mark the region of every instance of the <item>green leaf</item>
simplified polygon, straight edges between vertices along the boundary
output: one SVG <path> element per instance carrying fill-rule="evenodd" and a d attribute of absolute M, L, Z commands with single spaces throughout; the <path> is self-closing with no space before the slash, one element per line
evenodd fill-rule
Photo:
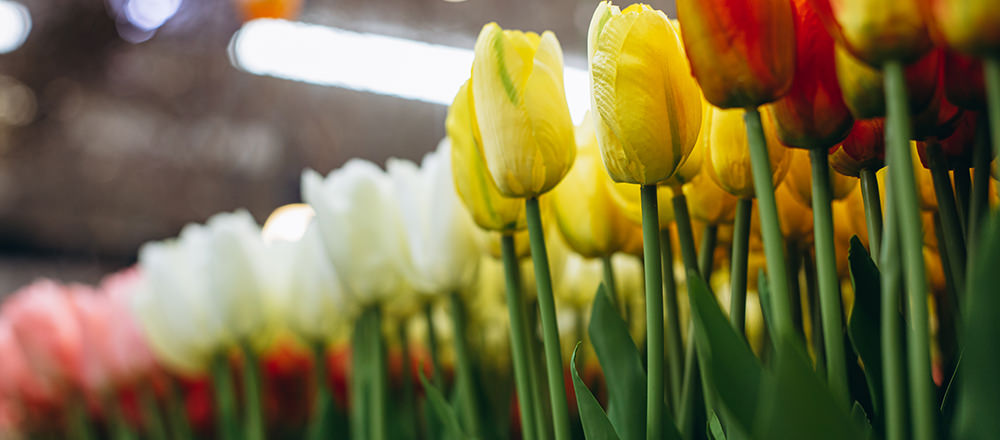
<path fill-rule="evenodd" d="M 874 431 L 869 418 L 862 405 L 857 401 L 855 401 L 852 407 L 851 415 L 852 417 L 858 425 L 863 427 L 864 435 L 863 440 L 869 440 L 874 438 Z"/>
<path fill-rule="evenodd" d="M 424 388 L 425 394 L 432 410 L 438 418 L 443 424 L 446 432 L 450 438 L 457 439 L 466 439 L 473 438 L 462 431 L 460 423 L 457 414 L 452 406 L 447 401 L 441 392 L 426 379 L 422 369 L 418 369 L 421 382 Z"/>
<path fill-rule="evenodd" d="M 581 343 L 578 342 L 574 349 L 571 361 L 571 371 L 577 403 L 586 440 L 620 440 L 619 436 L 600 404 L 579 376 L 576 366 L 576 358 Z"/>
<path fill-rule="evenodd" d="M 745 428 L 751 427 L 757 412 L 759 389 L 763 373 L 761 364 L 743 338 L 732 326 L 702 278 L 692 270 L 688 272 L 688 288 L 692 314 L 695 324 L 695 338 L 700 364 L 708 368 L 701 370 L 707 384 L 714 387 L 721 401 L 726 407 L 731 420 L 735 421 Z"/>
<path fill-rule="evenodd" d="M 608 401 L 608 417 L 617 432 L 623 440 L 645 440 L 646 414 L 646 375 L 639 352 L 628 331 L 628 327 L 609 298 L 605 288 L 602 284 L 595 295 L 588 332 L 606 379 L 609 396 Z"/>
<path fill-rule="evenodd" d="M 997 315 L 1000 310 L 1000 297 L 997 293 L 997 288 L 1000 284 L 1000 272 L 997 268 L 1000 260 L 1000 214 L 994 211 L 980 236 L 982 240 L 976 244 L 971 275 L 964 298 L 964 323 L 962 332 L 964 347 L 961 360 L 961 371 L 957 377 L 957 389 L 950 392 L 957 392 L 954 398 L 957 404 L 954 431 L 955 439 L 982 439 L 995 438 L 1000 429 L 1000 377 L 997 373 L 997 367 L 1000 363 L 1000 344 L 996 343 L 1000 331 L 1000 320 Z"/>
<path fill-rule="evenodd" d="M 861 438 L 862 431 L 845 408 L 837 403 L 825 384 L 814 372 L 808 356 L 800 344 L 786 337 L 775 341 L 777 347 L 773 369 L 762 376 L 762 380 L 758 412 L 753 425 L 754 439 L 792 439 L 833 440 Z"/>
<path fill-rule="evenodd" d="M 712 440 L 726 440 L 726 436 L 724 432 L 721 424 L 718 417 L 714 411 L 709 418 L 708 425 L 708 430 L 710 434 Z"/>
<path fill-rule="evenodd" d="M 762 311 L 763 318 L 766 328 L 770 330 L 774 328 L 771 315 L 772 311 L 772 300 L 766 276 L 762 268 L 758 274 L 758 294 Z"/>
<path fill-rule="evenodd" d="M 864 366 L 865 377 L 875 414 L 882 414 L 883 397 L 881 335 L 881 289 L 880 272 L 857 236 L 851 238 L 848 259 L 852 284 L 855 294 L 855 298 L 848 329 L 848 335 L 856 353 L 860 356 Z"/>

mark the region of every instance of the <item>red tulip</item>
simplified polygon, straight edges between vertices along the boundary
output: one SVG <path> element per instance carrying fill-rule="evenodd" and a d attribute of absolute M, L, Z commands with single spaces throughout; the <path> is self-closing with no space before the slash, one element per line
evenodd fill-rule
<path fill-rule="evenodd" d="M 918 154 L 923 167 L 930 168 L 926 154 L 927 142 L 937 142 L 941 148 L 949 169 L 970 168 L 979 114 L 973 111 L 963 111 L 955 122 L 953 131 L 943 139 L 933 138 L 925 142 L 918 142 Z"/>
<path fill-rule="evenodd" d="M 919 140 L 931 137 L 942 139 L 948 137 L 954 130 L 962 111 L 948 100 L 945 95 L 945 86 L 944 63 L 940 62 L 938 66 L 937 82 L 932 100 L 924 110 L 913 118 L 911 135 L 913 140 Z"/>
<path fill-rule="evenodd" d="M 884 166 L 885 144 L 884 117 L 875 119 L 856 120 L 848 136 L 839 144 L 830 149 L 830 166 L 839 173 L 850 176 L 858 177 L 862 169 L 878 170 Z"/>
<path fill-rule="evenodd" d="M 851 129 L 853 119 L 844 101 L 836 73 L 833 40 L 823 28 L 818 16 L 808 0 L 793 0 L 796 19 L 795 33 L 796 49 L 796 60 L 795 75 L 790 89 L 786 95 L 768 107 L 774 116 L 779 137 L 785 145 L 803 148 L 827 148 L 843 140 Z"/>
<path fill-rule="evenodd" d="M 945 50 L 943 63 L 944 67 L 944 80 L 947 100 L 963 108 L 975 110 L 986 110 L 985 91 L 982 61 L 950 50 Z"/>

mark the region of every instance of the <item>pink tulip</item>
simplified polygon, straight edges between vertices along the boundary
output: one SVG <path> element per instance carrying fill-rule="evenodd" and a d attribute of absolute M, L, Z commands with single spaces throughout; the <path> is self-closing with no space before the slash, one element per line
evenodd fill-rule
<path fill-rule="evenodd" d="M 52 384 L 33 371 L 13 332 L 10 322 L 6 319 L 0 318 L 0 400 L 7 403 L 18 402 L 27 409 L 32 410 L 38 409 L 40 413 L 42 408 L 53 408 L 59 398 Z"/>
<path fill-rule="evenodd" d="M 117 385 L 126 385 L 136 380 L 142 380 L 150 375 L 156 367 L 155 360 L 147 341 L 139 326 L 131 307 L 131 296 L 141 279 L 141 273 L 138 268 L 134 267 L 106 276 L 101 283 L 98 289 L 108 301 L 111 329 L 101 343 L 102 355 L 109 370 L 109 374 Z"/>

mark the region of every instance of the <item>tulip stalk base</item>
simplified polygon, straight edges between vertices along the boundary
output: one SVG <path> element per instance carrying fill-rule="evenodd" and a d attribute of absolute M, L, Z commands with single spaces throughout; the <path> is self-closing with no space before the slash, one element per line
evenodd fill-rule
<path fill-rule="evenodd" d="M 618 297 L 611 256 L 606 256 L 602 258 L 602 281 L 606 289 L 607 294 L 612 303 L 619 312 L 624 316 L 621 301 Z"/>
<path fill-rule="evenodd" d="M 740 334 L 745 335 L 746 298 L 747 294 L 747 280 L 749 245 L 752 199 L 742 197 L 737 204 L 734 222 L 731 263 L 731 284 L 730 321 Z"/>
<path fill-rule="evenodd" d="M 923 234 L 913 166 L 913 159 L 909 144 L 909 134 L 910 126 L 904 70 L 901 62 L 890 61 L 883 64 L 887 109 L 886 152 L 892 189 L 895 193 L 892 198 L 898 224 L 905 267 L 905 283 L 908 296 L 908 355 L 911 408 L 912 436 L 918 440 L 930 440 L 935 437 L 936 407 L 931 378 L 929 315 L 927 301 L 927 289 L 922 248 L 923 244 Z M 1000 136 L 994 132 L 994 137 L 1000 144 Z M 995 91 L 1000 95 L 1000 88 Z"/>
<path fill-rule="evenodd" d="M 788 286 L 789 280 L 784 252 L 783 239 L 779 221 L 771 167 L 760 114 L 757 108 L 748 108 L 745 113 L 745 121 L 750 152 L 752 173 L 756 196 L 758 201 L 758 208 L 767 267 L 767 273 L 771 291 L 775 341 L 793 340 L 794 335 L 791 306 L 789 302 Z"/>
<path fill-rule="evenodd" d="M 332 406 L 332 396 L 329 389 L 327 377 L 326 344 L 322 342 L 316 342 L 312 344 L 313 352 L 313 364 L 314 386 L 315 392 L 313 410 L 307 433 L 308 440 L 319 440 L 327 438 L 327 414 Z"/>
<path fill-rule="evenodd" d="M 459 408 L 460 415 L 467 433 L 475 437 L 481 432 L 478 415 L 479 414 L 478 405 L 473 386 L 473 376 L 472 362 L 467 343 L 466 312 L 462 299 L 458 293 L 451 293 L 449 298 L 453 328 L 453 337 L 457 372 L 456 373 L 456 383 L 457 391 L 463 403 Z"/>
<path fill-rule="evenodd" d="M 520 276 L 513 235 L 509 233 L 504 233 L 501 238 L 502 260 L 505 274 L 506 300 L 509 314 L 511 338 L 511 348 L 519 410 L 522 429 L 522 439 L 531 440 L 536 438 L 535 406 L 540 403 L 534 399 L 531 384 L 528 352 L 527 329 L 524 300 L 521 291 Z"/>
<path fill-rule="evenodd" d="M 153 391 L 148 384 L 140 384 L 137 391 L 142 418 L 144 424 L 146 428 L 145 431 L 150 440 L 167 440 L 167 435 L 160 409 Z"/>
<path fill-rule="evenodd" d="M 178 440 L 188 440 L 194 438 L 186 410 L 186 407 L 183 395 L 177 382 L 171 381 L 167 388 L 166 404 L 167 408 L 168 422 L 170 426 L 171 439 Z"/>
<path fill-rule="evenodd" d="M 243 380 L 245 404 L 244 412 L 245 422 L 244 440 L 264 440 L 264 430 L 262 412 L 262 405 L 260 389 L 261 385 L 261 378 L 259 365 L 257 357 L 249 343 L 242 344 L 244 373 Z"/>
<path fill-rule="evenodd" d="M 666 322 L 665 334 L 668 353 L 666 365 L 666 370 L 670 383 L 670 394 L 675 416 L 678 414 L 682 396 L 682 378 L 684 374 L 683 364 L 684 360 L 683 345 L 680 327 L 679 309 L 677 297 L 677 287 L 674 275 L 674 263 L 671 232 L 670 228 L 660 229 L 660 255 L 662 271 L 662 282 L 664 295 Z"/>
<path fill-rule="evenodd" d="M 433 384 L 437 387 L 443 390 L 443 378 L 441 368 L 436 330 L 434 325 L 432 304 L 429 302 L 424 304 L 423 311 L 427 329 L 428 348 L 430 354 L 433 371 L 431 379 Z"/>
<path fill-rule="evenodd" d="M 657 186 L 653 185 L 641 185 L 641 206 L 646 305 L 647 347 L 647 403 L 646 407 L 647 439 L 662 439 L 663 427 L 664 401 L 662 395 L 665 377 L 664 364 L 664 315 L 662 287 L 662 267 L 660 259 L 660 235 L 658 213 Z"/>
<path fill-rule="evenodd" d="M 899 308 L 901 299 L 902 279 L 902 268 L 898 256 L 900 252 L 896 210 L 892 207 L 893 195 L 888 190 L 889 182 L 886 189 L 886 203 L 887 209 L 885 219 L 884 242 L 879 256 L 881 275 L 881 328 L 882 360 L 884 367 L 884 376 L 883 387 L 886 440 L 904 440 L 906 433 L 905 367 L 903 362 L 901 329 Z"/>
<path fill-rule="evenodd" d="M 367 312 L 369 316 L 368 321 L 369 328 L 368 333 L 371 359 L 368 367 L 371 380 L 371 407 L 370 411 L 371 417 L 371 439 L 376 440 L 385 440 L 389 438 L 388 429 L 389 425 L 388 408 L 388 380 L 387 357 L 385 341 L 382 329 L 382 311 L 380 306 L 374 305 L 369 308 Z"/>
<path fill-rule="evenodd" d="M 882 239 L 883 229 L 882 208 L 880 199 L 879 186 L 875 170 L 870 168 L 865 168 L 860 171 L 859 177 L 865 211 L 870 254 L 875 263 L 879 265 L 880 246 Z"/>
<path fill-rule="evenodd" d="M 91 440 L 95 439 L 92 425 L 88 416 L 87 404 L 82 397 L 72 398 L 69 403 L 68 414 L 66 438 L 73 440 Z"/>
<path fill-rule="evenodd" d="M 532 258 L 535 274 L 546 364 L 547 375 L 552 411 L 552 419 L 556 440 L 566 440 L 570 438 L 568 405 L 564 378 L 561 348 L 559 337 L 554 298 L 538 199 L 533 197 L 526 199 L 526 215 Z"/>
<path fill-rule="evenodd" d="M 837 273 L 832 214 L 832 191 L 830 185 L 828 158 L 826 149 L 810 149 L 810 155 L 812 170 L 812 204 L 814 220 L 814 234 L 821 316 L 824 340 L 831 342 L 825 344 L 827 380 L 829 386 L 841 404 L 846 408 L 849 403 L 849 391 L 847 382 L 846 357 L 843 344 L 837 342 L 842 340 L 842 327 L 843 317 L 840 292 L 839 277 Z"/>
<path fill-rule="evenodd" d="M 947 255 L 947 259 L 955 293 L 964 294 L 965 290 L 966 258 L 966 246 L 958 212 L 956 199 L 952 187 L 945 160 L 944 154 L 939 143 L 930 140 L 927 144 L 926 151 L 931 172 L 935 194 L 938 204 L 938 212 L 945 239 L 942 244 Z"/>
<path fill-rule="evenodd" d="M 216 413 L 217 433 L 220 440 L 237 440 L 241 439 L 238 427 L 233 380 L 228 355 L 220 354 L 213 361 L 211 367 Z"/>
<path fill-rule="evenodd" d="M 967 244 L 977 243 L 980 230 L 989 208 L 988 196 L 990 188 L 990 169 L 991 151 L 986 139 L 987 133 L 985 116 L 980 113 L 977 123 L 977 130 L 973 154 L 973 163 L 972 190 L 970 198 L 969 218 L 967 220 Z M 967 271 L 974 267 L 975 252 L 970 252 L 968 256 Z"/>

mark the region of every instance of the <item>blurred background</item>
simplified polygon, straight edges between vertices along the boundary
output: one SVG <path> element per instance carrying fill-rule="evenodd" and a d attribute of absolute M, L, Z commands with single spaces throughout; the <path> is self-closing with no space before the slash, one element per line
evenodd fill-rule
<path fill-rule="evenodd" d="M 468 77 L 474 43 L 481 25 L 494 20 L 505 28 L 555 32 L 565 51 L 567 96 L 575 121 L 587 110 L 586 33 L 597 0 L 0 0 L 0 296 L 40 276 L 95 283 L 104 273 L 132 264 L 142 242 L 175 236 L 186 222 L 203 221 L 213 213 L 246 207 L 261 223 L 275 207 L 299 200 L 299 176 L 306 167 L 325 173 L 358 156 L 381 163 L 393 156 L 417 160 L 442 140 L 447 107 L 459 85 Z M 648 2 L 673 16 L 673 0 Z"/>

